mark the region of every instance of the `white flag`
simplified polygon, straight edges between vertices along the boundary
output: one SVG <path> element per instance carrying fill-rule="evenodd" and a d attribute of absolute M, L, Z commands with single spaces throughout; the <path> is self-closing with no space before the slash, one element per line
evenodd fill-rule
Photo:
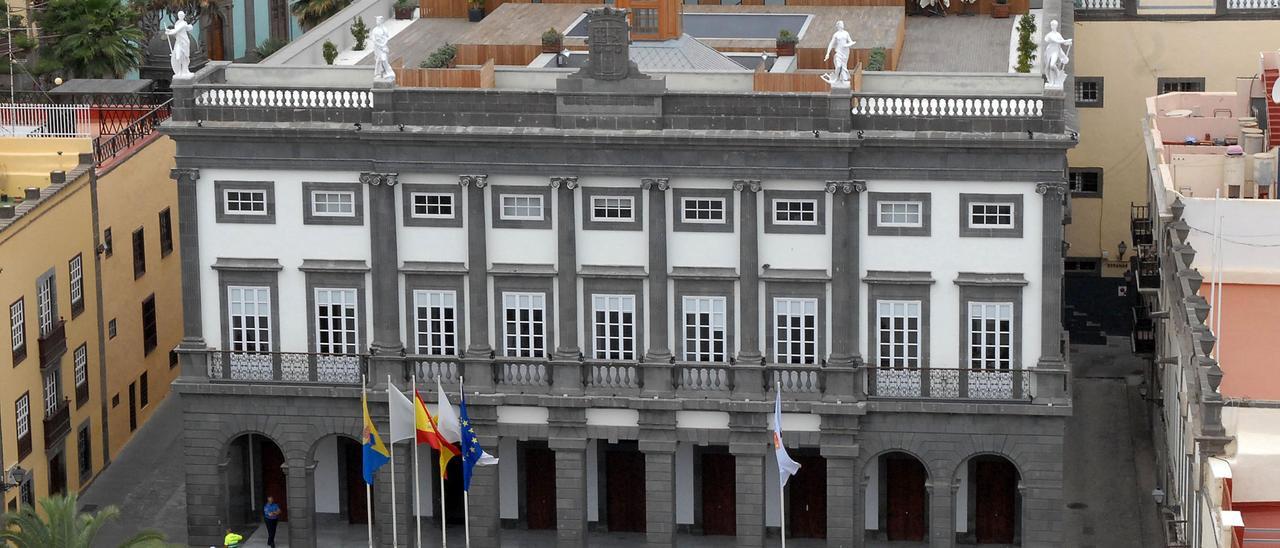
<path fill-rule="evenodd" d="M 388 384 L 388 398 L 390 417 L 389 443 L 393 443 L 408 439 L 416 439 L 415 418 L 415 411 L 411 401 L 393 385 Z"/>
<path fill-rule="evenodd" d="M 455 445 L 459 444 L 462 438 L 460 423 L 457 412 L 453 407 L 443 389 L 439 377 L 437 377 L 438 399 L 438 408 L 435 417 L 437 421 L 436 429 L 440 436 L 446 441 Z"/>
<path fill-rule="evenodd" d="M 773 441 L 775 450 L 775 454 L 779 469 L 779 477 L 781 486 L 785 486 L 790 476 L 797 473 L 801 465 L 790 458 L 783 444 L 781 426 L 782 421 L 780 403 L 780 387 L 776 391 Z"/>

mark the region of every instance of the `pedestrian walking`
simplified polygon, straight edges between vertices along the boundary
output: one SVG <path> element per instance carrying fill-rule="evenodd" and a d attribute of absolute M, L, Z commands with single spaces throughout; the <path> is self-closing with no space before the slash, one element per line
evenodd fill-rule
<path fill-rule="evenodd" d="M 278 522 L 281 512 L 279 505 L 275 503 L 273 497 L 267 496 L 263 511 L 264 517 L 268 535 L 267 543 L 269 547 L 275 548 L 275 538 Z"/>

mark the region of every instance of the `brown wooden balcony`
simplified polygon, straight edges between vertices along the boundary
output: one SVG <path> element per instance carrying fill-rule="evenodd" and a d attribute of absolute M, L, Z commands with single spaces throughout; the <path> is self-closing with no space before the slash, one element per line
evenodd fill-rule
<path fill-rule="evenodd" d="M 64 439 L 70 431 L 70 407 L 68 401 L 64 398 L 52 414 L 47 414 L 44 420 L 44 434 L 46 451 L 50 450 Z"/>
<path fill-rule="evenodd" d="M 40 335 L 38 339 L 38 344 L 41 368 L 43 369 L 54 365 L 65 354 L 67 349 L 65 327 L 65 321 L 59 318 L 50 329 Z"/>

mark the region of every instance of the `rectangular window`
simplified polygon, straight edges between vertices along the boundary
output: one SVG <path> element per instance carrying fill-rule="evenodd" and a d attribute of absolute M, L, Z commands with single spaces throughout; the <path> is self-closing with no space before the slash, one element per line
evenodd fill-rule
<path fill-rule="evenodd" d="M 132 232 L 133 268 L 135 280 L 145 274 L 146 270 L 145 247 L 144 229 L 140 228 Z"/>
<path fill-rule="evenodd" d="M 112 318 L 108 323 L 108 335 L 109 339 L 114 339 L 117 335 L 117 326 L 116 319 Z"/>
<path fill-rule="evenodd" d="M 782 364 L 817 364 L 817 299 L 807 298 L 774 298 L 775 362 Z"/>
<path fill-rule="evenodd" d="M 77 434 L 77 454 L 78 472 L 81 478 L 85 478 L 92 473 L 91 435 L 87 423 L 84 427 L 80 428 Z"/>
<path fill-rule="evenodd" d="M 166 208 L 159 213 L 158 218 L 160 246 L 162 258 L 167 256 L 173 251 L 173 238 L 171 212 L 169 208 Z"/>
<path fill-rule="evenodd" d="M 507 357 L 545 358 L 546 341 L 545 320 L 545 293 L 503 293 L 505 352 Z"/>
<path fill-rule="evenodd" d="M 450 193 L 411 193 L 413 205 L 412 212 L 413 217 L 443 219 L 454 219 L 455 212 L 454 195 Z"/>
<path fill-rule="evenodd" d="M 29 392 L 24 394 L 16 400 L 15 405 L 16 429 L 16 436 L 20 439 L 30 436 L 30 423 Z"/>
<path fill-rule="evenodd" d="M 249 190 L 225 189 L 223 194 L 224 210 L 227 215 L 245 215 L 264 216 L 268 215 L 267 204 L 267 194 L 265 190 Z"/>
<path fill-rule="evenodd" d="M 1013 214 L 1014 204 L 1007 203 L 971 202 L 969 216 L 969 226 L 973 228 L 1013 228 Z"/>
<path fill-rule="evenodd" d="M 632 30 L 633 34 L 649 35 L 658 33 L 658 10 L 654 8 L 633 8 L 632 23 Z"/>
<path fill-rule="evenodd" d="M 37 286 L 38 308 L 38 323 L 41 337 L 46 336 L 53 328 L 55 323 L 56 299 L 54 280 L 54 276 L 48 276 L 39 280 Z"/>
<path fill-rule="evenodd" d="M 24 298 L 20 298 L 9 306 L 11 340 L 11 345 L 14 356 L 14 366 L 22 358 L 18 356 L 25 357 L 25 315 Z"/>
<path fill-rule="evenodd" d="M 1161 94 L 1177 92 L 1205 92 L 1205 78 L 1196 78 L 1176 77 L 1174 78 L 1157 78 L 1157 94 Z"/>
<path fill-rule="evenodd" d="M 87 346 L 82 343 L 74 352 L 73 358 L 74 370 L 74 378 L 75 384 L 78 390 L 82 387 L 87 386 L 88 381 L 87 376 Z"/>
<path fill-rule="evenodd" d="M 878 225 L 882 227 L 922 227 L 922 203 L 915 201 L 877 201 L 878 211 Z"/>
<path fill-rule="evenodd" d="M 726 299 L 722 297 L 683 297 L 684 329 L 684 360 L 692 362 L 727 362 L 727 336 Z"/>
<path fill-rule="evenodd" d="M 634 221 L 634 202 L 631 196 L 593 196 L 592 201 L 592 220 L 600 222 L 629 222 Z"/>
<path fill-rule="evenodd" d="M 228 286 L 228 323 L 230 335 L 230 350 L 234 352 L 270 352 L 272 347 L 271 340 L 271 300 L 269 287 Z"/>
<path fill-rule="evenodd" d="M 719 224 L 725 222 L 725 201 L 721 198 L 683 198 L 681 206 L 683 223 L 698 223 Z"/>
<path fill-rule="evenodd" d="M 143 301 L 141 310 L 144 344 L 144 355 L 148 355 L 158 346 L 157 321 L 155 301 L 155 296 L 151 295 L 147 299 Z"/>
<path fill-rule="evenodd" d="M 111 257 L 113 253 L 112 234 L 112 229 L 109 227 L 103 230 L 103 251 L 106 257 Z"/>
<path fill-rule="evenodd" d="M 635 297 L 630 295 L 594 295 L 592 304 L 594 332 L 593 337 L 593 350 L 594 358 L 599 360 L 636 361 L 635 316 L 636 312 Z"/>
<path fill-rule="evenodd" d="M 139 379 L 140 399 L 140 407 L 146 407 L 149 403 L 149 383 L 148 372 L 143 371 Z"/>
<path fill-rule="evenodd" d="M 1012 368 L 1012 342 L 1013 304 L 1008 302 L 970 302 L 968 306 L 969 330 L 969 368 L 975 370 L 1008 370 Z"/>
<path fill-rule="evenodd" d="M 315 300 L 316 352 L 323 354 L 358 354 L 358 325 L 357 290 L 352 288 L 315 288 Z"/>
<path fill-rule="evenodd" d="M 32 478 L 29 476 L 22 482 L 20 489 L 19 500 L 21 504 L 30 507 L 35 507 L 34 483 Z"/>
<path fill-rule="evenodd" d="M 457 320 L 456 291 L 446 291 L 420 290 L 414 292 L 417 353 L 424 355 L 453 356 L 458 354 L 457 333 Z"/>
<path fill-rule="evenodd" d="M 46 417 L 52 416 L 57 410 L 62 401 L 60 386 L 60 373 L 58 367 L 52 367 L 45 373 L 43 381 L 43 391 Z"/>
<path fill-rule="evenodd" d="M 1077 107 L 1099 107 L 1103 106 L 1103 78 L 1099 77 L 1085 77 L 1077 76 L 1075 79 L 1074 100 Z"/>
<path fill-rule="evenodd" d="M 83 279 L 82 254 L 78 254 L 70 260 L 68 264 L 70 289 L 69 292 L 73 316 L 83 310 L 84 305 L 83 296 Z"/>
<path fill-rule="evenodd" d="M 786 225 L 817 225 L 817 209 L 818 205 L 816 200 L 773 200 L 774 212 L 774 223 Z"/>
<path fill-rule="evenodd" d="M 319 217 L 355 217 L 355 192 L 343 191 L 311 191 L 311 215 Z"/>
<path fill-rule="evenodd" d="M 877 300 L 877 329 L 878 361 L 877 366 L 882 368 L 915 369 L 921 367 L 921 317 L 922 305 L 920 301 Z"/>
<path fill-rule="evenodd" d="M 1101 168 L 1071 168 L 1068 173 L 1069 189 L 1074 196 L 1097 196 L 1101 195 L 1102 177 L 1103 173 Z"/>
<path fill-rule="evenodd" d="M 501 220 L 543 220 L 543 200 L 541 195 L 501 195 Z"/>

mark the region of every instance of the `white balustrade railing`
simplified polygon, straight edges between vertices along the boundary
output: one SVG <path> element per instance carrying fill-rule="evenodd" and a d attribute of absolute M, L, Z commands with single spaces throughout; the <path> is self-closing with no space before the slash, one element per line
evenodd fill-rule
<path fill-rule="evenodd" d="M 640 388 L 639 367 L 634 364 L 587 363 L 586 386 L 591 387 L 617 389 Z"/>
<path fill-rule="evenodd" d="M 1280 0 L 1227 0 L 1227 8 L 1233 10 L 1239 9 L 1250 10 L 1273 9 L 1280 9 Z"/>
<path fill-rule="evenodd" d="M 1044 99 L 1029 97 L 994 98 L 927 96 L 860 95 L 855 97 L 852 112 L 855 116 L 881 117 L 983 118 L 1038 118 L 1043 115 Z"/>
<path fill-rule="evenodd" d="M 429 383 L 439 378 L 442 383 L 447 386 L 457 385 L 459 378 L 459 370 L 460 366 L 457 360 L 443 357 L 420 358 L 414 361 L 414 371 L 419 382 Z"/>
<path fill-rule="evenodd" d="M 820 369 L 815 366 L 792 366 L 778 365 L 769 367 L 771 372 L 767 389 L 771 390 L 780 385 L 783 393 L 796 393 L 817 394 L 821 392 L 820 377 Z"/>
<path fill-rule="evenodd" d="M 1086 10 L 1123 10 L 1125 7 L 1125 0 L 1075 0 L 1075 5 L 1077 9 Z"/>
<path fill-rule="evenodd" d="M 90 107 L 85 105 L 26 104 L 0 104 L 0 136 L 19 137 L 89 137 L 91 128 L 90 119 Z"/>
<path fill-rule="evenodd" d="M 549 386 L 549 374 L 547 364 L 543 362 L 500 362 L 498 365 L 499 369 L 498 382 L 501 385 L 528 386 Z"/>
<path fill-rule="evenodd" d="M 727 391 L 731 389 L 729 368 L 725 366 L 706 365 L 690 363 L 691 364 L 678 364 L 675 369 L 676 374 L 675 385 L 677 389 L 700 391 Z"/>
<path fill-rule="evenodd" d="M 234 107 L 341 109 L 366 109 L 372 107 L 372 92 L 368 90 L 320 89 L 277 89 L 212 87 L 214 88 L 198 88 L 195 93 L 195 106 Z"/>

